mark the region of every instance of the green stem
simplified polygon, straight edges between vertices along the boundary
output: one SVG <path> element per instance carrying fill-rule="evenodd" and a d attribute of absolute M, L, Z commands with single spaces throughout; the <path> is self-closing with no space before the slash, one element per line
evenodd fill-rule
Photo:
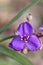
<path fill-rule="evenodd" d="M 12 19 L 4 26 L 0 29 L 0 33 L 4 32 L 7 28 L 8 29 L 9 26 L 14 22 L 23 14 L 27 11 L 38 3 L 41 1 L 39 0 L 34 0 L 30 5 L 25 8 L 20 12 Z"/>
<path fill-rule="evenodd" d="M 22 65 L 33 65 L 29 60 L 17 52 L 5 47 L 6 46 L 1 46 L 0 44 L 0 53 L 2 53 L 12 58 L 18 62 Z"/>
<path fill-rule="evenodd" d="M 14 35 L 13 35 L 11 36 L 10 36 L 0 39 L 0 42 L 3 42 L 14 37 Z"/>

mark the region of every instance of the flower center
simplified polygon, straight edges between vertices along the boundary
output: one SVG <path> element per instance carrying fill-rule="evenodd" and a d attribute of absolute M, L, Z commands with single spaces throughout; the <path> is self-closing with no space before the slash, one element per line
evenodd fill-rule
<path fill-rule="evenodd" d="M 29 38 L 29 36 L 25 35 L 23 36 L 21 36 L 21 40 L 24 40 L 22 41 L 27 42 Z"/>

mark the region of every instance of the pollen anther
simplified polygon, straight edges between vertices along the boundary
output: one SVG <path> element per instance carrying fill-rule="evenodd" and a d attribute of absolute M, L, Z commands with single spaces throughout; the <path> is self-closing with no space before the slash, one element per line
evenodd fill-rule
<path fill-rule="evenodd" d="M 21 40 L 23 40 L 22 37 Z"/>
<path fill-rule="evenodd" d="M 29 36 L 26 38 L 29 39 Z"/>

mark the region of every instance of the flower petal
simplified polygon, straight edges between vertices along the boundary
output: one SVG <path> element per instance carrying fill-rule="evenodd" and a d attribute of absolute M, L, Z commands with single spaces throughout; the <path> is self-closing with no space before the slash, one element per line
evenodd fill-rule
<path fill-rule="evenodd" d="M 33 35 L 29 38 L 31 39 L 28 39 L 28 43 L 26 44 L 29 50 L 34 51 L 38 50 L 39 48 L 40 50 L 41 45 L 40 40 L 36 37 L 38 36 Z"/>
<path fill-rule="evenodd" d="M 25 33 L 28 37 L 29 36 L 33 33 L 33 29 L 30 23 L 26 22 L 24 24 L 24 35 Z"/>
<path fill-rule="evenodd" d="M 19 51 L 23 49 L 24 48 L 24 44 L 23 40 L 20 39 L 20 36 L 15 36 L 12 41 L 9 45 L 9 47 L 13 48 L 15 50 Z"/>
<path fill-rule="evenodd" d="M 33 33 L 33 29 L 31 25 L 26 21 L 26 22 L 20 24 L 17 30 L 18 35 L 22 36 L 26 35 L 29 36 Z"/>
<path fill-rule="evenodd" d="M 24 23 L 21 23 L 18 28 L 17 30 L 17 34 L 21 36 L 25 35 L 24 34 Z"/>
<path fill-rule="evenodd" d="M 39 30 L 42 31 L 43 31 L 43 27 L 39 27 Z"/>

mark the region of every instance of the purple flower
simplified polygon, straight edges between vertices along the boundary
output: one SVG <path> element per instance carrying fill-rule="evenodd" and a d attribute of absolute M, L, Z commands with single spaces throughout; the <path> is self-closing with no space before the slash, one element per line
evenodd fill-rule
<path fill-rule="evenodd" d="M 39 27 L 39 30 L 42 31 L 43 31 L 43 27 Z"/>
<path fill-rule="evenodd" d="M 9 45 L 9 47 L 13 48 L 14 50 L 18 51 L 23 50 L 26 46 L 29 50 L 33 51 L 37 51 L 36 50 L 40 49 L 41 45 L 40 40 L 36 37 L 38 36 L 33 35 L 33 28 L 28 22 L 24 22 L 20 24 L 17 30 L 18 35 L 15 35 L 13 39 Z"/>

